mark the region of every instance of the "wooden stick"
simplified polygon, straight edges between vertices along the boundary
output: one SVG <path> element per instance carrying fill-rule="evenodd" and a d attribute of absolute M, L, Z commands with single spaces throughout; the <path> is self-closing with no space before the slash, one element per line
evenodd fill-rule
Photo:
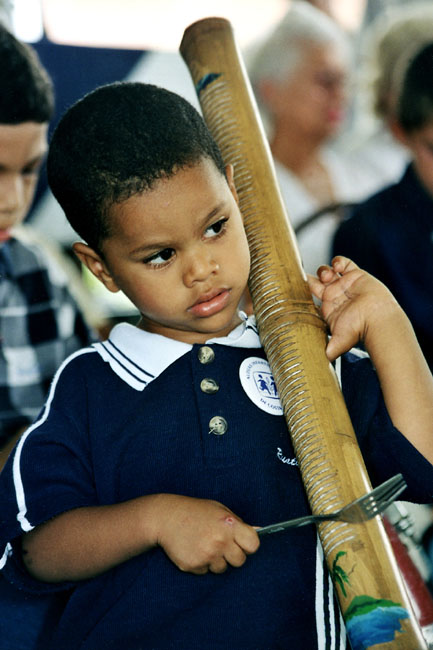
<path fill-rule="evenodd" d="M 260 334 L 276 383 L 312 512 L 317 513 L 334 510 L 364 494 L 371 486 L 346 407 L 334 372 L 325 355 L 327 339 L 326 328 L 314 305 L 301 264 L 294 235 L 279 192 L 271 155 L 244 67 L 229 21 L 219 18 L 209 18 L 193 24 L 185 31 L 180 50 L 193 79 L 205 120 L 221 150 L 225 162 L 233 164 L 237 189 L 252 257 L 250 288 Z M 328 567 L 333 578 L 349 637 L 354 647 L 368 648 L 373 646 L 371 618 L 380 619 L 383 626 L 382 638 L 374 639 L 374 650 L 393 648 L 412 650 L 426 648 L 380 517 L 363 524 L 326 523 L 319 525 L 319 533 Z M 355 637 L 364 637 L 364 645 L 355 645 Z M 386 623 L 392 612 L 395 617 L 393 626 Z"/>

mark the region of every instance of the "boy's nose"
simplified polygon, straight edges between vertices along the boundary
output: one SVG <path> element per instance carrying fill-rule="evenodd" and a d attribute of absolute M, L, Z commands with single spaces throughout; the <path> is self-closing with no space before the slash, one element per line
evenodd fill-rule
<path fill-rule="evenodd" d="M 23 181 L 20 174 L 2 174 L 0 180 L 0 219 L 4 220 L 9 219 L 13 220 L 15 214 L 20 212 L 25 200 L 25 194 L 23 185 Z"/>
<path fill-rule="evenodd" d="M 184 282 L 187 287 L 191 286 L 198 282 L 202 282 L 208 279 L 210 275 L 218 272 L 219 266 L 212 254 L 206 252 L 199 254 L 195 254 L 190 257 L 184 271 Z"/>

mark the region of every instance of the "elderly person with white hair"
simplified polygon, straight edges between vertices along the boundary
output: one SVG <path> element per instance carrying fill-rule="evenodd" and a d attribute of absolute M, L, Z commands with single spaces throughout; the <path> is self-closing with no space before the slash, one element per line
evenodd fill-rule
<path fill-rule="evenodd" d="M 282 195 L 293 225 L 299 229 L 298 240 L 304 265 L 307 271 L 315 272 L 318 265 L 328 261 L 331 237 L 341 217 L 341 210 L 335 208 L 335 204 L 353 203 L 364 197 L 356 170 L 350 170 L 340 155 L 328 145 L 337 133 L 344 119 L 347 100 L 347 83 L 352 58 L 350 42 L 339 26 L 326 14 L 303 1 L 295 1 L 273 31 L 267 35 L 250 58 L 249 73 L 255 95 L 268 133 Z M 310 217 L 323 210 L 322 216 L 310 222 Z"/>

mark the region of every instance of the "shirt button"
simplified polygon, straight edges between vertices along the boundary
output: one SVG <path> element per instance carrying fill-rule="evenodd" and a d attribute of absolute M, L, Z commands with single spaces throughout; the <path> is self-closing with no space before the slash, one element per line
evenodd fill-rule
<path fill-rule="evenodd" d="M 203 392 L 207 394 L 212 394 L 216 393 L 219 389 L 219 385 L 218 384 L 214 379 L 208 378 L 204 378 L 200 383 L 200 387 Z"/>
<path fill-rule="evenodd" d="M 224 417 L 218 416 L 213 416 L 209 422 L 209 433 L 213 433 L 215 435 L 219 436 L 225 434 L 228 428 L 228 424 Z"/>
<path fill-rule="evenodd" d="M 213 349 L 211 347 L 207 346 L 202 346 L 198 351 L 198 358 L 200 363 L 205 364 L 211 363 L 214 359 L 215 357 L 215 353 Z"/>

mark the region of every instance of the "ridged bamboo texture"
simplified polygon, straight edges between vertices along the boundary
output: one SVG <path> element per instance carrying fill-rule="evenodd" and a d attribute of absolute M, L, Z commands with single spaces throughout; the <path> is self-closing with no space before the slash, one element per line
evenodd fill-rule
<path fill-rule="evenodd" d="M 319 513 L 336 509 L 362 495 L 371 488 L 368 476 L 335 374 L 325 355 L 326 328 L 313 302 L 301 264 L 294 235 L 279 192 L 271 155 L 230 23 L 223 18 L 209 18 L 193 24 L 185 32 L 180 48 L 196 88 L 205 121 L 219 146 L 225 161 L 234 165 L 236 184 L 252 258 L 250 288 L 260 334 L 276 383 L 312 512 Z M 319 535 L 347 626 L 358 597 L 392 601 L 405 609 L 407 614 L 393 640 L 374 645 L 375 650 L 394 648 L 413 650 L 426 648 L 380 518 L 361 524 L 331 522 L 319 525 Z M 349 584 L 336 579 L 337 571 L 348 578 Z"/>

